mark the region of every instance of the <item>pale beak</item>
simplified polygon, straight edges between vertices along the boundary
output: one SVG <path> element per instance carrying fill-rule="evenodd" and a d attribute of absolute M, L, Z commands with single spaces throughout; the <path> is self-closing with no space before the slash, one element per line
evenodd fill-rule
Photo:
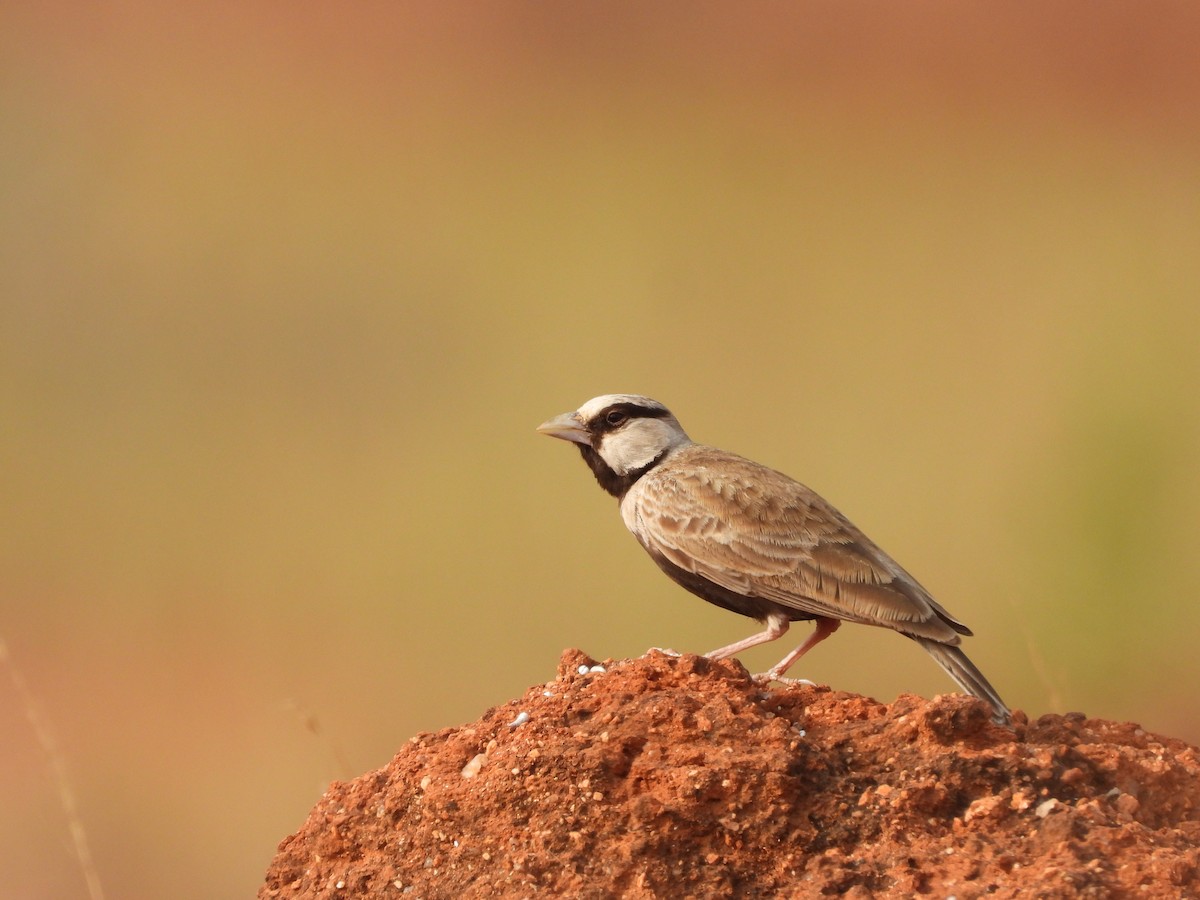
<path fill-rule="evenodd" d="M 536 428 L 537 432 L 561 439 L 582 444 L 591 444 L 591 436 L 580 420 L 577 412 L 562 414 L 543 423 Z"/>

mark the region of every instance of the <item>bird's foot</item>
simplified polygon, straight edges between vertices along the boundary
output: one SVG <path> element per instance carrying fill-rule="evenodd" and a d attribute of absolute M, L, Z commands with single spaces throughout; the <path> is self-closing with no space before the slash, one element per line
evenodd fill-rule
<path fill-rule="evenodd" d="M 816 683 L 808 679 L 787 677 L 772 670 L 767 672 L 753 675 L 751 677 L 753 681 L 762 685 L 766 685 L 774 682 L 778 682 L 787 685 L 795 685 L 816 686 Z"/>

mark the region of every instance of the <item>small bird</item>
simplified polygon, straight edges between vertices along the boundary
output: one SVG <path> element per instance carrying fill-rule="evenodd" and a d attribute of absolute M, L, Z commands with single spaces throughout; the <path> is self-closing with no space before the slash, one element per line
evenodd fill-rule
<path fill-rule="evenodd" d="M 760 621 L 763 631 L 706 654 L 709 659 L 723 659 L 785 635 L 792 621 L 814 620 L 815 632 L 762 677 L 775 681 L 816 644 L 835 632 L 843 621 L 889 628 L 909 637 L 925 649 L 963 690 L 990 703 L 996 723 L 1008 724 L 1011 713 L 992 686 L 960 648 L 961 636 L 973 633 L 941 607 L 920 584 L 841 513 L 811 489 L 781 473 L 729 452 L 693 442 L 666 406 L 643 395 L 611 394 L 594 397 L 574 412 L 562 414 L 538 426 L 538 432 L 575 443 L 602 488 L 617 498 L 625 525 L 662 570 L 685 589 L 718 606 Z"/>

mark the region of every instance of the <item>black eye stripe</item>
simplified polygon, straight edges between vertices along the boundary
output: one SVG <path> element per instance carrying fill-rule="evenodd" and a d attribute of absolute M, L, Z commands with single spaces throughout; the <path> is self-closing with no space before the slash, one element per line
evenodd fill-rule
<path fill-rule="evenodd" d="M 599 433 L 610 431 L 623 425 L 628 419 L 637 418 L 664 418 L 671 414 L 665 409 L 661 408 L 641 406 L 631 402 L 619 402 L 604 408 L 592 419 L 592 430 Z M 610 415 L 615 420 L 610 422 Z"/>

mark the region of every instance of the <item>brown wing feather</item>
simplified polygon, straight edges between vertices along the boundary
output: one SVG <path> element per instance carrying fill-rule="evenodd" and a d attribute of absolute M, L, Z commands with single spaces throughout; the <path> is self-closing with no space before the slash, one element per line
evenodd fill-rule
<path fill-rule="evenodd" d="M 810 489 L 777 471 L 713 448 L 693 444 L 645 475 L 628 499 L 634 503 L 632 527 L 648 550 L 731 591 L 762 598 L 809 614 L 893 628 L 905 633 L 955 645 L 968 630 L 942 609 L 919 584 L 840 513 Z"/>

